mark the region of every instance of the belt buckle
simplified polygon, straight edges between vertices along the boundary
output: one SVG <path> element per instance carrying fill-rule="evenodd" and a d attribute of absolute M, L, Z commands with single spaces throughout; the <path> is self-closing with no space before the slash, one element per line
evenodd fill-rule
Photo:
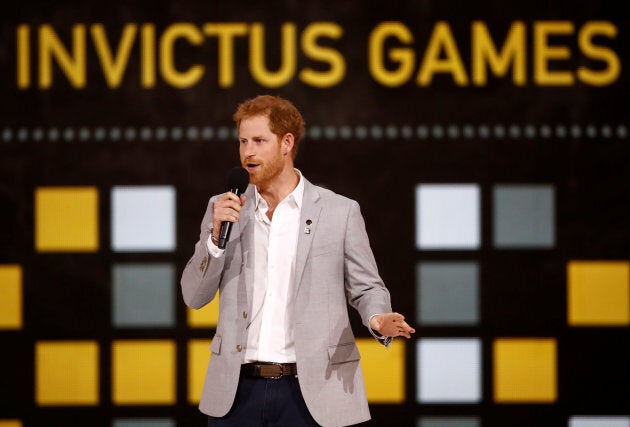
<path fill-rule="evenodd" d="M 278 367 L 279 369 L 279 375 L 277 376 L 272 376 L 266 378 L 275 379 L 281 379 L 283 375 L 283 370 L 284 372 L 283 365 L 280 363 L 274 362 L 270 362 L 269 365 L 273 365 Z"/>

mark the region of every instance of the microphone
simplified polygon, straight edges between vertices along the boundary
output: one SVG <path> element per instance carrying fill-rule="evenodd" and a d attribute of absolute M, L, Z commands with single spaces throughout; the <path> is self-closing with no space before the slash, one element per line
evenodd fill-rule
<path fill-rule="evenodd" d="M 249 174 L 246 169 L 239 167 L 235 167 L 230 170 L 227 180 L 228 186 L 228 191 L 233 193 L 238 196 L 244 193 L 249 183 Z M 229 239 L 233 223 L 229 221 L 225 221 L 221 223 L 218 248 L 225 249 L 227 242 Z"/>

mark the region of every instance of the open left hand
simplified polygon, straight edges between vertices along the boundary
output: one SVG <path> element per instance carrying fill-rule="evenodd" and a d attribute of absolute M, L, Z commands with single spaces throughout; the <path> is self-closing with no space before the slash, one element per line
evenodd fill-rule
<path fill-rule="evenodd" d="M 379 314 L 372 317 L 370 321 L 370 327 L 384 336 L 390 337 L 403 336 L 407 338 L 411 338 L 411 334 L 416 330 L 405 322 L 405 317 L 401 314 L 395 312 L 393 313 Z"/>

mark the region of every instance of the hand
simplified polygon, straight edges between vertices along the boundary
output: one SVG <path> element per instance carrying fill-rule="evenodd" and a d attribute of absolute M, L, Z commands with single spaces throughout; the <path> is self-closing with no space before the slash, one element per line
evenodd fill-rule
<path fill-rule="evenodd" d="M 392 313 L 380 314 L 373 316 L 370 320 L 370 327 L 384 336 L 390 337 L 403 336 L 407 338 L 411 338 L 411 334 L 416 332 L 414 328 L 413 328 L 404 321 L 404 316 L 396 312 Z"/>
<path fill-rule="evenodd" d="M 218 235 L 222 222 L 237 222 L 239 218 L 241 208 L 244 204 L 246 200 L 245 195 L 238 196 L 231 192 L 223 193 L 214 204 L 213 215 L 213 226 L 214 232 Z"/>

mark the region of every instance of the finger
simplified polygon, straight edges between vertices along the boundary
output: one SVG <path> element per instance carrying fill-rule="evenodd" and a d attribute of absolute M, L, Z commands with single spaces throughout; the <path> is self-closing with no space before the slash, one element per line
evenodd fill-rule
<path fill-rule="evenodd" d="M 222 195 L 221 195 L 217 201 L 217 204 L 221 205 L 226 204 L 236 204 L 240 206 L 241 204 L 241 200 L 238 196 L 233 193 L 229 192 L 227 192 Z"/>
<path fill-rule="evenodd" d="M 236 209 L 232 206 L 215 205 L 214 210 L 214 223 L 215 227 L 218 227 L 220 223 L 228 221 L 229 222 L 235 222 L 239 220 L 240 214 L 239 212 L 240 206 Z"/>
<path fill-rule="evenodd" d="M 236 202 L 231 201 L 226 204 L 227 205 L 221 206 L 221 207 L 229 213 L 236 213 L 236 214 L 240 213 L 241 207 L 240 203 L 236 203 Z"/>
<path fill-rule="evenodd" d="M 215 205 L 218 214 L 219 213 L 225 211 L 226 209 L 231 210 L 238 212 L 240 212 L 241 208 L 240 199 L 239 201 L 235 201 L 231 199 L 227 200 L 223 200 L 219 202 Z"/>
<path fill-rule="evenodd" d="M 413 332 L 409 330 L 403 330 L 399 332 L 399 335 L 406 336 L 404 337 L 411 338 L 411 335 Z"/>
<path fill-rule="evenodd" d="M 408 333 L 415 333 L 415 329 L 413 328 L 405 322 L 403 322 L 402 326 L 404 331 Z"/>
<path fill-rule="evenodd" d="M 238 221 L 238 220 L 240 216 L 239 212 L 231 207 L 227 207 L 229 208 L 224 208 L 222 212 L 222 221 L 227 221 L 234 222 Z"/>
<path fill-rule="evenodd" d="M 224 195 L 217 201 L 220 203 L 225 203 L 241 205 L 241 197 L 238 196 L 230 192 L 226 193 L 224 193 Z"/>

